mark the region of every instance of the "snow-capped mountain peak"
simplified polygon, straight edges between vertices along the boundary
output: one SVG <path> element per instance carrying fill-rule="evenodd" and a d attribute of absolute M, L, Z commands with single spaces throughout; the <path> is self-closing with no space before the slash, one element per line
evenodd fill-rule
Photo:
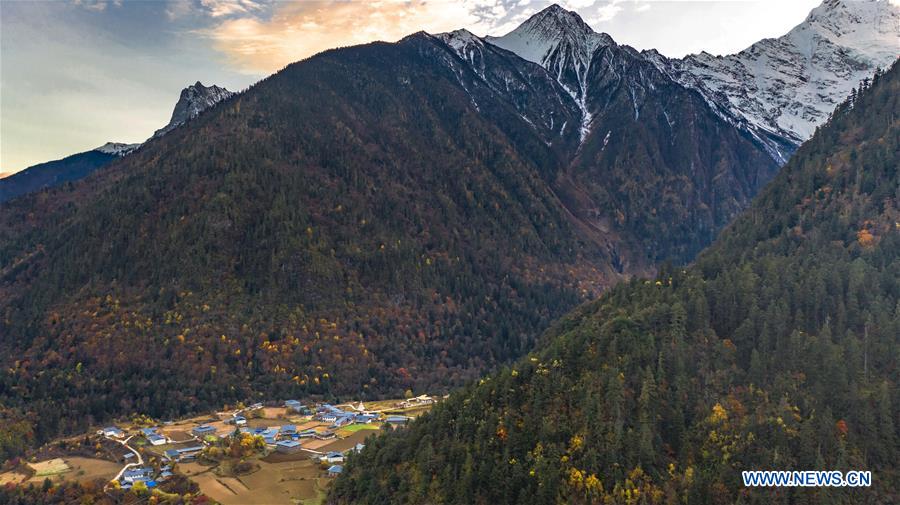
<path fill-rule="evenodd" d="M 900 6 L 893 0 L 826 0 L 809 14 L 805 20 L 783 36 L 759 41 L 741 52 L 719 57 L 704 53 L 671 60 L 648 52 L 643 53 L 662 70 L 684 85 L 697 90 L 712 104 L 760 138 L 777 137 L 786 139 L 796 146 L 810 137 L 815 130 L 864 78 L 871 78 L 876 68 L 888 68 L 900 55 Z M 773 147 L 773 155 L 784 161 L 787 155 Z"/>
<path fill-rule="evenodd" d="M 556 52 L 563 46 L 572 49 L 582 64 L 587 65 L 589 61 L 585 62 L 599 46 L 614 43 L 609 35 L 597 33 L 575 12 L 568 11 L 554 4 L 534 15 L 512 31 L 500 37 L 489 36 L 484 39 L 499 47 L 511 51 L 524 59 L 537 63 L 547 68 Z"/>
<path fill-rule="evenodd" d="M 458 52 L 471 45 L 481 46 L 483 42 L 481 39 L 466 29 L 459 29 L 454 31 L 445 33 L 438 34 L 437 36 L 451 47 Z"/>
<path fill-rule="evenodd" d="M 581 141 L 585 139 L 590 130 L 592 116 L 588 108 L 587 100 L 590 68 L 593 57 L 598 48 L 616 44 L 609 35 L 595 32 L 578 14 L 554 4 L 534 15 L 508 34 L 498 37 L 487 36 L 484 40 L 494 45 L 512 52 L 524 59 L 541 65 L 560 83 L 576 102 L 582 114 L 580 131 Z"/>
<path fill-rule="evenodd" d="M 553 5 L 537 13 L 506 35 L 479 38 L 464 29 L 437 35 L 482 76 L 488 73 L 481 55 L 487 44 L 513 53 L 521 59 L 540 65 L 571 96 L 581 113 L 580 130 L 582 143 L 591 130 L 597 105 L 593 88 L 601 77 L 611 71 L 617 79 L 625 75 L 619 67 L 641 60 L 650 63 L 671 81 L 698 92 L 718 116 L 751 135 L 779 163 L 784 163 L 796 147 L 810 136 L 863 79 L 872 77 L 876 68 L 888 68 L 900 55 L 900 0 L 825 0 L 798 25 L 781 37 L 763 39 L 737 54 L 718 56 L 703 52 L 680 59 L 669 59 L 655 50 L 635 51 L 627 46 L 620 46 L 608 35 L 595 32 L 578 14 Z M 635 82 L 632 96 L 642 95 L 650 82 Z M 638 74 L 638 80 L 648 80 L 648 75 Z"/>
<path fill-rule="evenodd" d="M 118 156 L 124 156 L 135 150 L 143 144 L 139 143 L 130 143 L 132 144 L 113 142 L 108 142 L 103 145 L 93 150 L 103 153 Z"/>
<path fill-rule="evenodd" d="M 197 81 L 196 83 L 183 89 L 174 109 L 169 123 L 161 129 L 156 131 L 152 138 L 160 137 L 175 128 L 198 116 L 201 112 L 234 95 L 234 93 L 224 88 L 214 85 L 208 87 Z"/>
<path fill-rule="evenodd" d="M 876 64 L 886 60 L 891 61 L 900 55 L 900 11 L 897 0 L 825 0 L 821 5 L 812 10 L 806 19 L 791 32 L 797 38 L 801 39 L 803 32 L 813 32 L 832 43 L 851 49 L 862 59 L 873 59 Z"/>

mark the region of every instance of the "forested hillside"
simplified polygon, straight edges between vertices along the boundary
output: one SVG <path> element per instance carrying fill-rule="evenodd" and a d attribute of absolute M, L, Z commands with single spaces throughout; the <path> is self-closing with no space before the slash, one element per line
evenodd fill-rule
<path fill-rule="evenodd" d="M 18 444 L 85 427 L 106 418 L 138 412 L 161 417 L 257 397 L 282 398 L 309 395 L 402 395 L 405 390 L 439 390 L 474 378 L 494 365 L 528 352 L 539 329 L 617 277 L 605 250 L 583 240 L 541 177 L 556 158 L 543 142 L 544 167 L 522 156 L 506 135 L 475 110 L 450 71 L 421 48 L 427 45 L 452 52 L 430 36 L 417 36 L 398 44 L 375 44 L 328 52 L 290 67 L 120 161 L 76 186 L 31 195 L 7 204 L 0 216 L 0 297 L 2 301 L 0 401 L 9 416 L 33 428 L 27 436 L 12 437 Z M 520 137 L 533 135 L 521 119 Z"/>
<path fill-rule="evenodd" d="M 900 501 L 900 436 L 898 432 L 900 315 L 900 67 L 896 65 L 838 108 L 833 117 L 798 152 L 744 214 L 689 268 L 663 268 L 655 279 L 627 282 L 554 324 L 537 352 L 457 393 L 404 430 L 382 435 L 349 461 L 330 493 L 330 503 L 456 503 L 460 504 L 535 503 L 894 503 Z M 809 469 L 872 470 L 872 488 L 749 490 L 742 486 L 740 471 L 751 469 Z"/>
<path fill-rule="evenodd" d="M 652 272 L 661 258 L 690 259 L 748 200 L 776 165 L 760 148 L 711 111 L 699 95 L 670 81 L 624 46 L 605 49 L 603 60 L 624 81 L 597 79 L 598 129 L 580 144 L 582 113 L 572 96 L 541 66 L 498 48 L 486 48 L 481 60 L 464 60 L 451 40 L 418 32 L 394 44 L 379 43 L 328 51 L 294 64 L 77 183 L 32 194 L 5 203 L 0 214 L 0 400 L 12 454 L 27 445 L 134 412 L 164 418 L 240 400 L 309 396 L 331 399 L 350 394 L 364 399 L 413 391 L 445 392 L 525 354 L 552 321 L 622 278 Z M 637 98 L 628 88 L 655 89 Z"/>

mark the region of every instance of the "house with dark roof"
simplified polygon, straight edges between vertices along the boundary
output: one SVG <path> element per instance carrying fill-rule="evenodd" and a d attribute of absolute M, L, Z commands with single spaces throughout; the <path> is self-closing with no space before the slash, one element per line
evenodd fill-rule
<path fill-rule="evenodd" d="M 169 449 L 164 452 L 164 456 L 171 461 L 183 461 L 193 459 L 203 450 L 203 446 L 193 446 L 179 449 Z"/>
<path fill-rule="evenodd" d="M 202 424 L 197 426 L 192 429 L 192 433 L 196 436 L 202 438 L 203 436 L 210 435 L 214 434 L 216 431 L 215 427 L 207 424 Z"/>
<path fill-rule="evenodd" d="M 299 451 L 301 447 L 301 443 L 299 441 L 291 440 L 280 440 L 275 445 L 277 451 L 283 453 L 294 453 Z"/>

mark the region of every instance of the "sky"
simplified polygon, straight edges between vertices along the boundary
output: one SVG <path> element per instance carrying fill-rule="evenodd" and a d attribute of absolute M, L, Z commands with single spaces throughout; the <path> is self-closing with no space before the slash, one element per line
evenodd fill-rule
<path fill-rule="evenodd" d="M 30 1 L 2 0 L 0 4 L 0 173 L 12 173 L 29 166 L 95 148 L 107 142 L 141 142 L 167 123 L 182 88 L 197 81 L 239 91 L 290 63 L 326 49 L 378 40 L 394 41 L 421 29 L 433 34 L 465 27 L 477 35 L 502 35 L 553 2 L 549 0 L 304 0 L 296 2 L 265 0 L 82 0 Z M 579 13 L 596 31 L 608 33 L 619 43 L 642 49 L 654 48 L 671 58 L 704 51 L 724 55 L 742 50 L 762 38 L 780 36 L 799 24 L 821 0 L 556 0 L 561 6 Z"/>

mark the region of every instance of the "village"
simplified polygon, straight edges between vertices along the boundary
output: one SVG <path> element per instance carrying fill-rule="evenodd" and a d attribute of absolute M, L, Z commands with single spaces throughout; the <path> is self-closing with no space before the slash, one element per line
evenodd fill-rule
<path fill-rule="evenodd" d="M 341 473 L 347 456 L 364 448 L 367 438 L 382 429 L 398 429 L 431 408 L 439 399 L 422 395 L 405 399 L 337 404 L 307 403 L 292 399 L 281 402 L 264 402 L 182 420 L 158 422 L 142 416 L 102 428 L 93 433 L 58 441 L 16 468 L 0 473 L 0 484 L 34 484 L 72 479 L 82 482 L 102 479 L 108 494 L 131 490 L 141 494 L 164 496 L 168 493 L 182 492 L 187 481 L 198 484 L 199 492 L 224 505 L 285 503 L 316 504 L 323 500 L 331 478 Z"/>

